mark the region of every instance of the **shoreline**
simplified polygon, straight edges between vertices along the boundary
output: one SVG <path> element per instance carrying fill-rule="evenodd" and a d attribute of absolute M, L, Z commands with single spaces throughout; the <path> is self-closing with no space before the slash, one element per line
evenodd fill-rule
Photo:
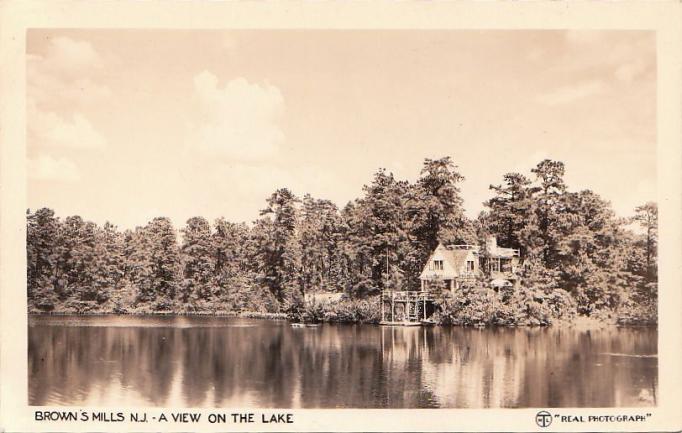
<path fill-rule="evenodd" d="M 238 312 L 162 312 L 129 312 L 125 313 L 105 312 L 28 312 L 28 316 L 120 316 L 153 317 L 165 316 L 170 317 L 208 317 L 241 318 L 280 321 L 284 320 L 292 322 L 286 313 Z M 560 320 L 548 325 L 497 325 L 493 324 L 481 325 L 434 324 L 429 326 L 472 328 L 482 329 L 487 328 L 511 329 L 518 328 L 558 328 L 582 330 L 594 330 L 608 328 L 658 328 L 658 323 L 619 323 L 615 320 L 608 321 L 601 319 L 581 316 L 570 320 Z M 378 323 L 322 321 L 318 323 L 341 324 L 359 324 L 379 326 L 386 326 Z M 402 325 L 389 325 L 399 327 Z"/>
<path fill-rule="evenodd" d="M 124 313 L 110 312 L 28 312 L 28 316 L 139 316 L 147 316 L 151 317 L 166 316 L 182 316 L 205 317 L 249 318 L 259 319 L 280 320 L 288 319 L 288 316 L 284 313 L 241 312 L 171 312 L 158 311 L 154 312 L 126 312 Z"/>

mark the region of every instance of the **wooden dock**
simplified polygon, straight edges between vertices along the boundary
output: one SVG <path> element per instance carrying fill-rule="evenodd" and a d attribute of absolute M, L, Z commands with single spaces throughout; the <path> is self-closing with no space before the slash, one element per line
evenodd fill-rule
<path fill-rule="evenodd" d="M 421 326 L 423 321 L 428 323 L 428 319 L 433 315 L 434 309 L 433 303 L 434 299 L 430 293 L 424 290 L 418 291 L 407 291 L 383 290 L 381 296 L 381 320 L 380 324 L 391 326 Z"/>

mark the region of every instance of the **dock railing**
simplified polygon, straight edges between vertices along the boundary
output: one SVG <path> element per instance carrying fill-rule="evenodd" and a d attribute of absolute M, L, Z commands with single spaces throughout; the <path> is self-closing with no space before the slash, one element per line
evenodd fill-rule
<path fill-rule="evenodd" d="M 381 293 L 382 301 L 387 300 L 387 301 L 402 302 L 427 301 L 433 301 L 433 294 L 427 290 L 409 291 L 400 291 L 396 290 L 384 289 Z"/>

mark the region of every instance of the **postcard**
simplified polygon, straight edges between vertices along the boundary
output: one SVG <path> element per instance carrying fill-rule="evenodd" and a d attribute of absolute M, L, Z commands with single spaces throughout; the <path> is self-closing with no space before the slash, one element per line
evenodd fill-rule
<path fill-rule="evenodd" d="M 8 1 L 0 5 L 2 72 L 0 180 L 2 195 L 0 268 L 2 319 L 0 429 L 10 431 L 679 431 L 681 385 L 680 171 L 681 8 L 677 2 L 553 2 L 325 3 Z"/>

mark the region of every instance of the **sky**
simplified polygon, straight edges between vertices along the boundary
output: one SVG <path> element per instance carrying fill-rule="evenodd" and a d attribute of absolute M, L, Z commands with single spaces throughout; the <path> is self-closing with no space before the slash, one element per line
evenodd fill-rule
<path fill-rule="evenodd" d="M 360 195 L 378 168 L 385 168 L 399 179 L 416 180 L 424 159 L 450 156 L 466 180 L 460 185 L 467 215 L 475 218 L 491 194 L 488 186 L 501 183 L 503 173 L 520 172 L 532 177 L 530 170 L 545 157 L 564 161 L 569 190 L 591 189 L 610 201 L 618 215 L 629 216 L 637 205 L 656 199 L 656 66 L 655 33 L 646 31 L 354 30 L 204 30 L 32 29 L 27 33 L 27 145 L 28 203 L 30 208 L 51 207 L 60 217 L 76 214 L 100 224 L 107 220 L 125 229 L 144 224 L 155 216 L 169 216 L 177 227 L 193 216 L 250 222 L 257 218 L 268 196 L 280 187 L 334 201 L 340 207 Z"/>

